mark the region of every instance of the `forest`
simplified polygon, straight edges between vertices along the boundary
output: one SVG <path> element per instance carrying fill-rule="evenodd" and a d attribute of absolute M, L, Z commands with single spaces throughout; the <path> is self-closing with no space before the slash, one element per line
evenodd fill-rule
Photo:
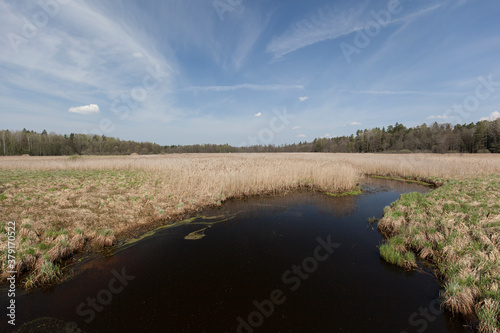
<path fill-rule="evenodd" d="M 151 154 L 184 153 L 218 153 L 241 152 L 332 152 L 353 153 L 374 152 L 397 153 L 500 153 L 500 118 L 493 121 L 480 121 L 476 123 L 457 125 L 432 123 L 432 125 L 423 124 L 415 127 L 408 127 L 398 123 L 387 127 L 358 130 L 355 135 L 326 138 L 317 138 L 312 141 L 281 145 L 259 145 L 244 147 L 235 147 L 228 144 L 164 145 L 147 142 L 139 142 L 92 134 L 64 134 L 48 133 L 44 130 L 40 133 L 24 129 L 20 131 L 0 130 L 0 156 L 26 155 L 35 156 L 84 155 L 128 155 L 134 153 L 142 155 Z"/>

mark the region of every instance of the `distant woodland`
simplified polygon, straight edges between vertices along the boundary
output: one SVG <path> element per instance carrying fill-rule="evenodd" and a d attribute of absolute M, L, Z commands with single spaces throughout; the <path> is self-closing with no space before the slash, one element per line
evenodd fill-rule
<path fill-rule="evenodd" d="M 349 153 L 372 152 L 401 153 L 421 152 L 436 153 L 500 153 L 500 119 L 493 121 L 483 121 L 463 125 L 437 124 L 408 127 L 397 123 L 388 127 L 358 130 L 355 135 L 327 138 L 318 138 L 310 142 L 303 142 L 278 146 L 272 145 L 259 145 L 247 147 L 234 147 L 227 144 L 219 145 L 214 144 L 176 145 L 164 146 L 148 142 L 127 141 L 102 135 L 84 134 L 74 134 L 64 135 L 44 132 L 40 133 L 27 130 L 18 131 L 0 130 L 0 156 L 7 156 L 27 154 L 33 156 L 82 155 L 124 155 L 133 154 L 202 153 L 255 152 L 340 152 Z"/>

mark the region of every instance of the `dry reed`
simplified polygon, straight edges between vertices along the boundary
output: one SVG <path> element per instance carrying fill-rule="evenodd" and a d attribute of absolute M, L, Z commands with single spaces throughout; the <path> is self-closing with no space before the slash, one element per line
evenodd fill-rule
<path fill-rule="evenodd" d="M 16 244 L 18 251 L 17 266 L 26 272 L 40 267 L 48 268 L 48 264 L 70 255 L 90 242 L 99 246 L 114 244 L 119 236 L 128 231 L 150 225 L 157 221 L 171 220 L 209 205 L 217 205 L 228 199 L 261 194 L 276 194 L 299 189 L 311 189 L 328 192 L 341 192 L 353 189 L 364 174 L 373 174 L 420 179 L 439 178 L 458 179 L 485 174 L 500 174 L 500 155 L 443 155 L 421 154 L 396 155 L 368 154 L 281 153 L 277 154 L 192 154 L 141 156 L 32 157 L 28 159 L 21 157 L 0 157 L 0 212 L 2 221 L 16 221 L 19 230 Z M 0 248 L 2 273 L 5 273 L 5 256 L 6 242 L 2 241 Z M 30 277 L 28 285 L 34 285 L 38 279 L 36 275 Z M 5 238 L 4 223 L 0 228 L 0 238 Z"/>

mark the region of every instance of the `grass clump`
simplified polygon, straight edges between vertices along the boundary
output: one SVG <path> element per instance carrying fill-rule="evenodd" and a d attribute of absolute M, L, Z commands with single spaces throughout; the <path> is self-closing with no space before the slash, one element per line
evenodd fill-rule
<path fill-rule="evenodd" d="M 94 246 L 100 247 L 111 246 L 115 244 L 116 244 L 116 238 L 114 233 L 115 233 L 113 229 L 102 229 L 97 232 L 97 237 L 94 238 L 93 241 Z"/>
<path fill-rule="evenodd" d="M 500 304 L 498 300 L 489 299 L 485 299 L 479 306 L 477 313 L 479 321 L 479 325 L 478 330 L 482 332 L 489 333 L 496 333 L 500 331 L 500 326 L 498 320 L 500 316 Z"/>
<path fill-rule="evenodd" d="M 400 237 L 396 236 L 389 239 L 386 243 L 382 244 L 379 248 L 381 257 L 386 261 L 392 264 L 394 264 L 406 269 L 410 269 L 416 267 L 416 260 L 415 255 L 411 252 L 406 250 L 404 243 L 404 239 Z"/>
<path fill-rule="evenodd" d="M 40 273 L 40 279 L 42 283 L 46 281 L 50 281 L 57 278 L 61 273 L 61 271 L 59 265 L 49 261 L 44 261 L 41 266 Z"/>
<path fill-rule="evenodd" d="M 60 266 L 48 260 L 44 260 L 39 264 L 38 269 L 33 272 L 28 276 L 24 282 L 25 288 L 29 289 L 34 287 L 38 285 L 50 283 L 58 280 L 61 275 L 61 271 Z"/>

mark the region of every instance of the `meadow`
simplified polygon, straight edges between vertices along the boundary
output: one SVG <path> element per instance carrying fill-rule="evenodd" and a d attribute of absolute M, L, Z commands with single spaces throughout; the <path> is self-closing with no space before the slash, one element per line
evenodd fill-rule
<path fill-rule="evenodd" d="M 453 312 L 479 316 L 482 332 L 494 332 L 500 312 L 499 272 L 500 182 L 500 155 L 486 154 L 339 154 L 317 153 L 277 153 L 273 154 L 183 154 L 136 156 L 0 157 L 0 261 L 3 278 L 7 270 L 7 222 L 16 222 L 16 270 L 23 273 L 23 284 L 27 288 L 57 280 L 60 275 L 60 261 L 78 251 L 97 249 L 114 244 L 134 231 L 144 230 L 179 219 L 204 207 L 222 205 L 225 200 L 263 194 L 284 194 L 291 191 L 308 190 L 329 193 L 347 193 L 354 190 L 366 174 L 426 181 L 444 186 L 424 196 L 413 194 L 406 195 L 389 207 L 378 228 L 390 238 L 381 248 L 382 258 L 409 269 L 416 266 L 416 256 L 433 262 L 444 287 L 443 305 Z"/>

